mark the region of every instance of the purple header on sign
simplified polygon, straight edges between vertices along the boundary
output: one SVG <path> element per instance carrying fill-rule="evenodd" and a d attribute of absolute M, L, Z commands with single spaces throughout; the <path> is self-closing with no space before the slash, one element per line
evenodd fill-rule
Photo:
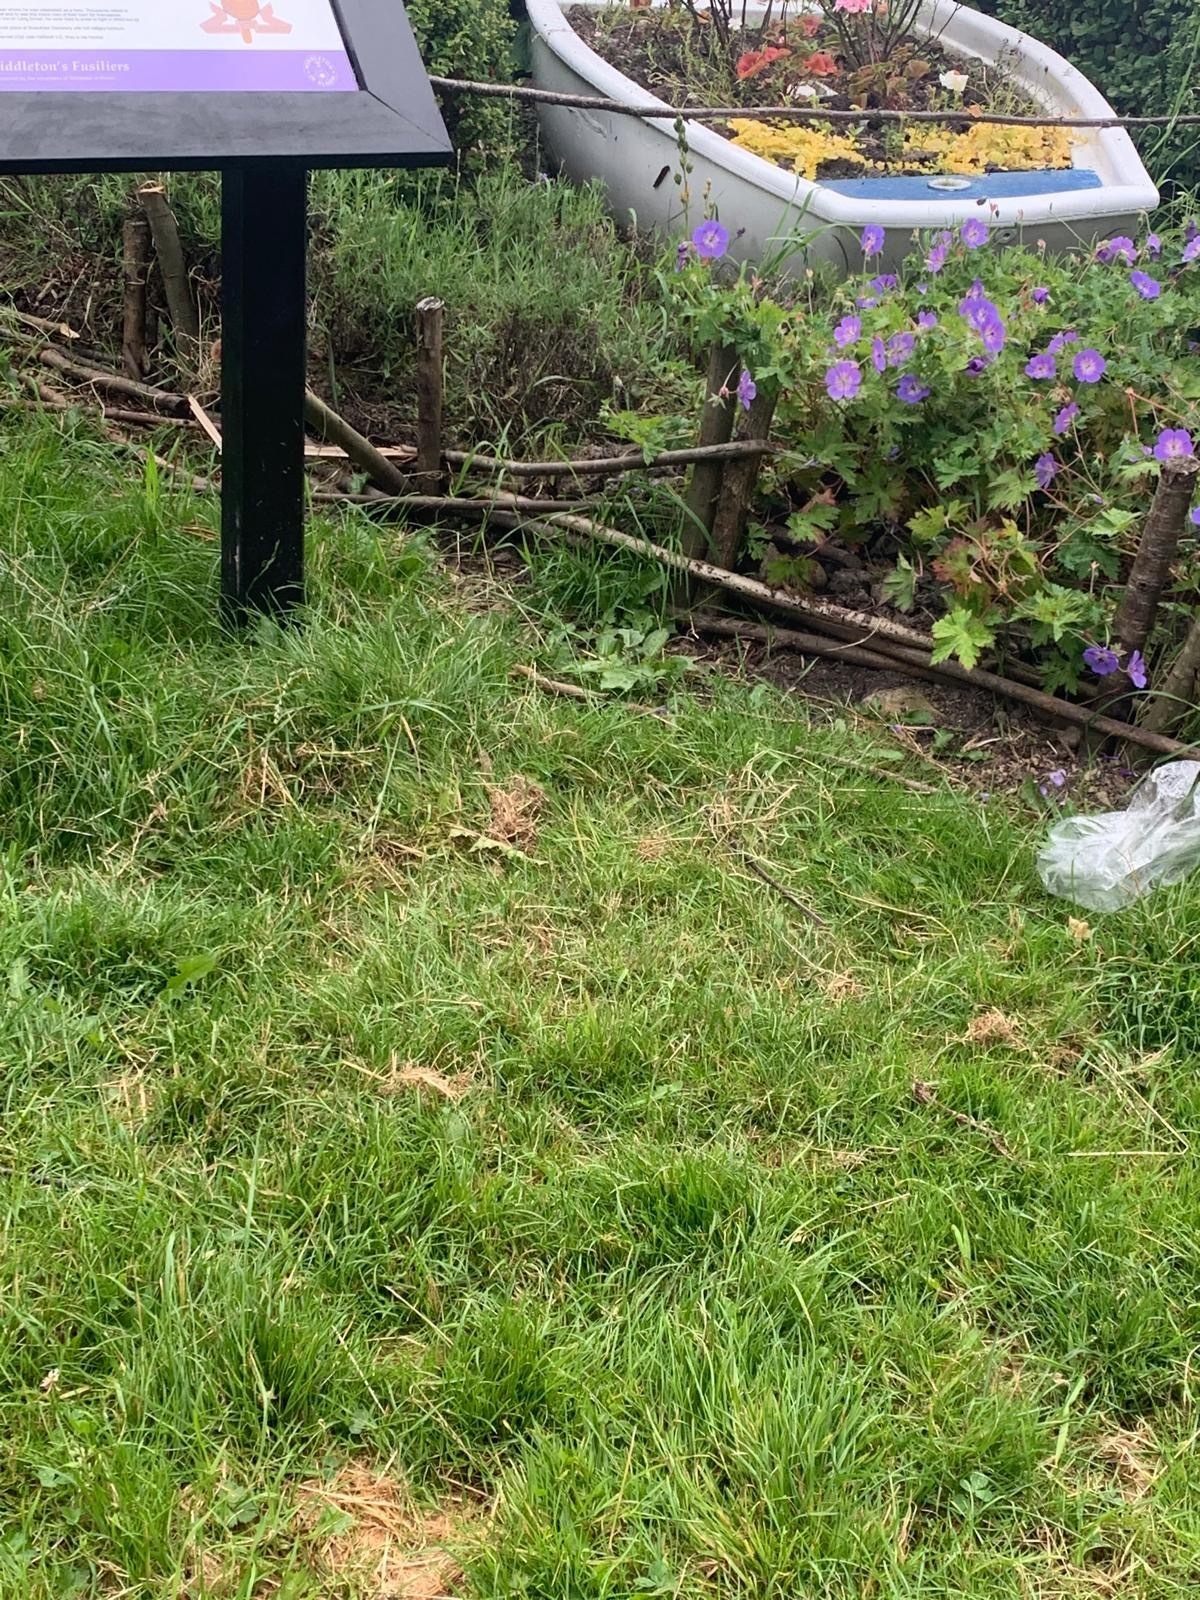
<path fill-rule="evenodd" d="M 359 87 L 349 57 L 342 51 L 271 50 L 257 53 L 194 49 L 171 51 L 0 51 L 0 91 L 240 92 L 356 91 Z"/>

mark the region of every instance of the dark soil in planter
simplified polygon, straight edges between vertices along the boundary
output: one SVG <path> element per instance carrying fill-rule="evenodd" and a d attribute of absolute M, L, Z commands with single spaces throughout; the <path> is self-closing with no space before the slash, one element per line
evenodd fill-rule
<path fill-rule="evenodd" d="M 686 11 L 633 9 L 623 4 L 601 10 L 575 6 L 566 13 L 575 32 L 601 57 L 648 90 L 675 105 L 811 104 L 814 109 L 963 110 L 963 117 L 906 135 L 893 121 L 834 126 L 819 123 L 760 125 L 758 132 L 736 122 L 712 125 L 745 147 L 815 179 L 1070 166 L 1070 142 L 1061 131 L 993 128 L 975 123 L 971 111 L 990 110 L 1033 115 L 1039 107 L 1014 83 L 1003 62 L 993 64 L 955 55 L 936 40 L 915 37 L 902 43 L 889 62 L 876 68 L 856 68 L 844 58 L 836 31 L 824 22 L 810 38 L 798 17 L 762 30 L 735 31 L 726 46 L 711 26 L 699 25 Z M 966 84 L 953 91 L 941 81 L 946 73 L 964 74 Z M 757 59 L 776 50 L 779 56 L 758 66 Z M 794 137 L 798 129 L 811 136 L 802 143 Z M 969 151 L 957 136 L 970 135 Z"/>

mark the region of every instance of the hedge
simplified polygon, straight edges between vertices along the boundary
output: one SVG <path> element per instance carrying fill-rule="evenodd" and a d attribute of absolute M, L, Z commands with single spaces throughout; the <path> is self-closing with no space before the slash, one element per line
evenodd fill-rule
<path fill-rule="evenodd" d="M 507 0 L 407 0 L 407 12 L 427 70 L 432 75 L 504 82 L 513 79 L 515 28 Z M 448 129 L 460 156 L 507 152 L 512 143 L 512 112 L 505 102 L 449 96 L 443 98 L 443 111 Z"/>
<path fill-rule="evenodd" d="M 1200 111 L 1200 0 L 970 0 L 980 8 L 1022 29 L 1058 50 L 1097 85 L 1121 114 L 1138 116 Z M 1136 136 L 1150 173 L 1160 184 L 1170 180 L 1183 189 L 1200 187 L 1200 126 L 1168 131 L 1153 128 Z"/>

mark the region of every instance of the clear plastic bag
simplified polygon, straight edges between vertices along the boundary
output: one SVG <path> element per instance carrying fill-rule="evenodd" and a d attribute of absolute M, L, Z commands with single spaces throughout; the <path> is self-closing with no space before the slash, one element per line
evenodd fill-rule
<path fill-rule="evenodd" d="M 1036 861 L 1039 878 L 1050 893 L 1095 911 L 1108 912 L 1125 908 L 1157 886 L 1178 882 L 1200 864 L 1200 761 L 1177 761 L 1161 766 L 1146 776 L 1134 791 L 1125 810 L 1088 817 L 1065 818 L 1054 824 Z"/>

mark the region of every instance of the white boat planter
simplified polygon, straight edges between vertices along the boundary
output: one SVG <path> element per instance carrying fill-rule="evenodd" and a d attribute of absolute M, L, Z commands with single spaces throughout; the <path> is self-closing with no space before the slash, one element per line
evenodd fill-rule
<path fill-rule="evenodd" d="M 1057 252 L 1102 238 L 1135 233 L 1139 218 L 1157 206 L 1159 196 L 1128 135 L 1123 129 L 1082 130 L 1069 169 L 986 174 L 968 180 L 953 174 L 810 181 L 735 145 L 708 126 L 687 122 L 690 210 L 681 202 L 679 142 L 673 120 L 542 105 L 538 111 L 548 155 L 575 181 L 603 181 L 614 216 L 679 237 L 705 215 L 715 212 L 732 231 L 743 229 L 733 253 L 749 261 L 779 249 L 781 240 L 803 240 L 793 265 L 819 257 L 845 272 L 862 267 L 858 238 L 866 223 L 881 225 L 887 232 L 882 264 L 894 269 L 911 249 L 913 231 L 955 226 L 970 216 L 985 217 L 997 242 L 1041 241 Z M 1101 94 L 1068 61 L 1027 35 L 950 0 L 927 0 L 917 26 L 960 56 L 1003 62 L 1005 73 L 1048 113 L 1068 117 L 1101 118 L 1115 115 Z M 533 80 L 539 88 L 604 97 L 637 106 L 666 104 L 599 57 L 572 29 L 557 0 L 526 0 L 532 31 Z M 574 0 L 599 11 L 607 0 Z M 756 21 L 763 7 L 751 4 L 747 15 Z"/>

